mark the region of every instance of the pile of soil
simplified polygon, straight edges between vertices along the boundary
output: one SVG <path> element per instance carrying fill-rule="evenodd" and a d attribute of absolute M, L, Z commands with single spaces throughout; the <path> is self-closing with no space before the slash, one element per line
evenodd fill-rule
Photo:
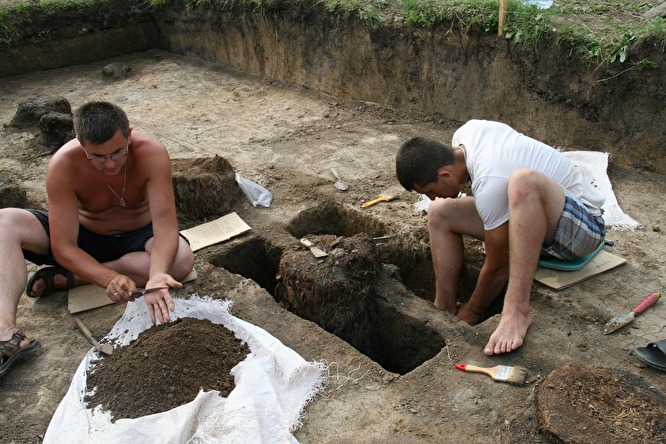
<path fill-rule="evenodd" d="M 205 391 L 219 390 L 222 397 L 228 396 L 235 386 L 230 370 L 249 354 L 250 348 L 224 326 L 210 321 L 191 318 L 182 318 L 173 322 L 153 327 L 141 333 L 138 338 L 127 346 L 115 350 L 113 354 L 98 360 L 87 378 L 87 393 L 95 393 L 85 397 L 86 407 L 93 408 L 101 403 L 103 410 L 110 411 L 114 421 L 123 418 L 136 418 L 169 410 L 193 400 L 201 389 Z"/>
<path fill-rule="evenodd" d="M 541 433 L 563 443 L 585 443 L 596 442 L 601 443 L 654 442 L 666 442 L 666 414 L 664 410 L 665 397 L 640 378 L 625 372 L 608 369 L 589 368 L 580 366 L 569 366 L 564 369 L 552 372 L 544 381 L 537 394 L 538 423 Z"/>

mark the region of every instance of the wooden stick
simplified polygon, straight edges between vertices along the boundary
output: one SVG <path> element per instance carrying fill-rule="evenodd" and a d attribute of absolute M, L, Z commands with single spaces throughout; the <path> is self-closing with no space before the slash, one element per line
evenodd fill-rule
<path fill-rule="evenodd" d="M 504 35 L 504 31 L 503 29 L 506 17 L 507 11 L 507 0 L 499 0 L 499 9 L 498 32 L 498 36 L 502 37 Z"/>
<path fill-rule="evenodd" d="M 647 21 L 660 16 L 665 18 L 666 14 L 666 2 L 664 2 L 659 5 L 649 10 L 645 13 L 643 14 L 642 18 Z"/>

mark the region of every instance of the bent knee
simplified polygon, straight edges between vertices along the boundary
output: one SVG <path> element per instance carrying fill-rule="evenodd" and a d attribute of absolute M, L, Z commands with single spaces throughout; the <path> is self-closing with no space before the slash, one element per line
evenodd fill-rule
<path fill-rule="evenodd" d="M 455 199 L 438 198 L 431 202 L 428 208 L 427 215 L 428 213 L 428 225 L 438 225 L 444 222 L 449 219 L 452 215 Z"/>
<path fill-rule="evenodd" d="M 176 280 L 180 281 L 186 277 L 192 272 L 194 264 L 194 259 L 193 255 L 190 257 L 181 258 L 174 262 L 172 266 L 169 274 Z"/>
<path fill-rule="evenodd" d="M 535 170 L 527 168 L 516 169 L 510 176 L 508 183 L 508 193 L 509 199 L 515 201 L 534 194 L 540 194 L 544 184 L 546 181 L 550 180 L 547 176 Z"/>
<path fill-rule="evenodd" d="M 524 189 L 533 189 L 545 175 L 535 170 L 528 168 L 520 168 L 511 173 L 508 183 L 509 191 L 511 188 Z"/>
<path fill-rule="evenodd" d="M 170 270 L 171 276 L 180 281 L 192 272 L 194 265 L 194 254 L 187 242 L 186 243 L 181 237 L 178 251 Z"/>

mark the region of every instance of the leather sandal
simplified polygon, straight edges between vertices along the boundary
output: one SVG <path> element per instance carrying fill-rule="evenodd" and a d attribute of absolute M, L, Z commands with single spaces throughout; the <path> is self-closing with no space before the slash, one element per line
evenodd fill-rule
<path fill-rule="evenodd" d="M 34 273 L 28 282 L 25 291 L 26 295 L 33 298 L 48 296 L 57 291 L 64 290 L 68 290 L 74 287 L 74 275 L 69 271 L 59 266 L 52 266 L 43 268 Z M 44 280 L 46 287 L 39 297 L 33 293 L 32 290 L 34 283 L 39 280 Z M 59 289 L 55 287 L 55 276 L 62 275 L 68 280 L 65 288 Z"/>
<path fill-rule="evenodd" d="M 20 343 L 27 338 L 21 331 L 16 331 L 8 341 L 0 341 L 0 377 L 2 376 L 14 366 L 24 361 L 28 358 L 42 346 L 37 340 L 32 340 L 28 346 L 21 348 Z"/>

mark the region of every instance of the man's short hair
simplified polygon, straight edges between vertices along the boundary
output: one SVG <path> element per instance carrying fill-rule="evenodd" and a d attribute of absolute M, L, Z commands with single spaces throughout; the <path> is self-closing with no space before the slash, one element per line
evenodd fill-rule
<path fill-rule="evenodd" d="M 440 168 L 444 166 L 452 165 L 455 161 L 453 149 L 451 146 L 426 137 L 414 137 L 402 143 L 396 156 L 396 175 L 399 182 L 406 190 L 411 191 L 415 185 L 423 187 L 429 183 L 437 182 L 437 173 Z"/>
<path fill-rule="evenodd" d="M 127 139 L 129 132 L 129 122 L 126 113 L 119 107 L 108 102 L 94 101 L 82 105 L 74 114 L 74 127 L 77 138 L 81 144 L 88 143 L 101 144 L 111 139 L 119 129 Z"/>

